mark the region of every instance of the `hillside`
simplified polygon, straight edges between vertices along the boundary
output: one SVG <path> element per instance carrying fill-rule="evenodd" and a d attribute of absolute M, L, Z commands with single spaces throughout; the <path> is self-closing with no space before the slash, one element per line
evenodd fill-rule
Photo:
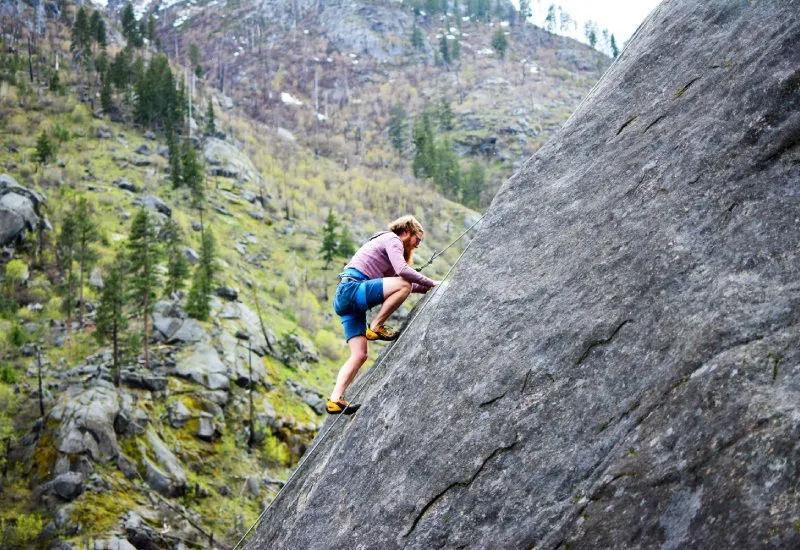
<path fill-rule="evenodd" d="M 106 52 L 109 62 L 126 50 L 115 5 L 107 19 L 108 49 L 93 44 L 81 53 L 71 49 L 78 6 L 48 6 L 44 12 L 5 2 L 0 5 L 3 28 L 0 82 L 0 234 L 17 231 L 4 243 L 0 321 L 0 437 L 4 444 L 0 529 L 6 546 L 25 548 L 124 547 L 231 546 L 271 500 L 314 438 L 323 420 L 321 406 L 346 351 L 338 321 L 329 309 L 338 269 L 347 258 L 338 256 L 327 268 L 320 252 L 326 216 L 332 213 L 358 244 L 399 214 L 414 213 L 427 229 L 417 263 L 449 244 L 478 218 L 480 214 L 443 196 L 429 178 L 414 178 L 409 167 L 414 152 L 409 131 L 402 159 L 391 149 L 385 119 L 403 89 L 409 117 L 440 95 L 428 89 L 436 79 L 459 78 L 465 91 L 464 103 L 452 105 L 457 122 L 448 135 L 453 143 L 492 143 L 491 155 L 482 160 L 497 184 L 526 148 L 537 147 L 590 88 L 605 58 L 571 42 L 542 38 L 552 49 L 537 62 L 542 81 L 526 77 L 525 87 L 509 86 L 500 76 L 513 62 L 478 53 L 458 70 L 436 65 L 432 46 L 387 72 L 379 54 L 333 55 L 342 65 L 319 79 L 329 99 L 327 114 L 314 125 L 307 84 L 300 84 L 296 51 L 300 33 L 274 34 L 269 56 L 287 58 L 285 66 L 270 76 L 272 101 L 255 110 L 240 74 L 231 66 L 217 88 L 212 74 L 195 82 L 192 117 L 179 137 L 197 153 L 204 167 L 202 222 L 192 189 L 174 186 L 166 129 L 137 123 L 137 88 L 114 89 L 105 113 L 102 80 L 86 59 Z M 179 247 L 197 274 L 202 234 L 212 234 L 218 246 L 208 320 L 187 317 L 188 287 L 170 296 L 159 287 L 152 316 L 149 367 L 140 346 L 132 345 L 116 386 L 112 345 L 97 340 L 101 296 L 144 208 L 163 237 L 171 219 L 185 243 Z M 84 279 L 84 323 L 78 323 L 78 302 L 65 314 L 69 283 L 62 248 L 64 227 L 83 203 L 96 233 Z M 513 113 L 537 84 L 562 99 L 529 104 L 548 128 L 512 140 L 504 125 L 522 123 L 527 115 Z M 472 236 L 468 235 L 425 270 L 430 277 L 442 278 Z M 154 39 L 133 49 L 132 75 L 158 61 Z M 595 64 L 570 72 L 556 60 L 578 50 Z M 134 307 L 126 310 L 129 340 L 141 335 L 142 323 Z M 516 90 L 506 100 L 491 101 L 493 85 Z M 243 19 L 247 5 L 208 20 Z M 39 159 L 42 135 L 55 148 L 52 157 Z M 284 3 L 262 4 L 275 9 L 268 20 L 280 22 Z M 216 112 L 216 131 L 207 133 L 209 103 Z M 171 67 L 176 75 L 186 74 L 180 56 Z M 419 19 L 429 42 L 435 28 Z M 161 28 L 161 43 L 168 52 L 169 34 Z M 77 259 L 69 263 L 79 288 Z M 413 301 L 398 314 L 398 325 L 413 306 Z M 279 100 L 284 92 L 304 105 Z M 472 33 L 489 33 L 475 23 Z M 345 37 L 363 28 L 359 21 Z M 383 347 L 372 349 L 371 363 Z"/>
<path fill-rule="evenodd" d="M 415 338 L 398 341 L 359 390 L 367 405 L 351 419 L 326 421 L 316 444 L 260 522 L 246 548 L 306 548 L 324 540 L 327 547 L 438 548 L 797 548 L 800 543 L 800 444 L 800 231 L 800 11 L 798 2 L 731 3 L 726 0 L 665 0 L 653 11 L 617 61 L 559 133 L 506 182 L 488 210 L 482 226 L 449 281 L 414 319 Z"/>

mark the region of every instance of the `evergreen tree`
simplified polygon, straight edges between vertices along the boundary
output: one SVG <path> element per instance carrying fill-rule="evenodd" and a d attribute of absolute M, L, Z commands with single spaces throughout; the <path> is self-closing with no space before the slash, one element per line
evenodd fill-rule
<path fill-rule="evenodd" d="M 547 14 L 544 21 L 545 25 L 545 29 L 552 33 L 555 32 L 556 24 L 556 6 L 551 4 L 548 9 Z"/>
<path fill-rule="evenodd" d="M 479 162 L 473 160 L 464 178 L 462 189 L 462 193 L 461 200 L 463 204 L 472 208 L 476 208 L 480 206 L 481 194 L 485 185 L 485 170 Z"/>
<path fill-rule="evenodd" d="M 215 115 L 212 101 L 209 97 L 206 115 L 206 129 L 205 131 L 206 135 L 212 136 L 216 134 Z"/>
<path fill-rule="evenodd" d="M 146 70 L 135 80 L 136 102 L 134 108 L 135 121 L 142 125 L 162 129 L 169 123 L 173 124 L 175 128 L 182 126 L 182 107 L 180 103 L 181 99 L 176 88 L 176 83 L 167 59 L 163 54 L 159 54 L 151 60 Z"/>
<path fill-rule="evenodd" d="M 181 152 L 175 131 L 170 124 L 166 131 L 166 136 L 168 151 L 168 158 L 170 169 L 170 181 L 172 182 L 173 188 L 179 188 L 182 184 L 182 163 Z"/>
<path fill-rule="evenodd" d="M 68 211 L 62 223 L 61 230 L 58 237 L 57 246 L 57 254 L 59 266 L 66 282 L 66 296 L 63 302 L 63 308 L 64 312 L 67 316 L 67 331 L 68 337 L 71 332 L 72 324 L 72 313 L 74 305 L 74 286 L 75 280 L 73 268 L 76 255 L 76 227 L 74 211 Z"/>
<path fill-rule="evenodd" d="M 42 132 L 37 139 L 36 146 L 35 158 L 38 164 L 43 165 L 53 158 L 55 154 L 55 146 L 49 139 L 45 131 L 43 129 Z"/>
<path fill-rule="evenodd" d="M 90 20 L 90 31 L 91 39 L 95 41 L 101 48 L 105 49 L 107 45 L 107 36 L 105 24 L 99 11 L 95 10 L 92 13 Z"/>
<path fill-rule="evenodd" d="M 595 48 L 597 44 L 597 32 L 596 25 L 591 21 L 587 21 L 584 26 L 584 34 L 590 47 Z"/>
<path fill-rule="evenodd" d="M 86 8 L 82 7 L 77 12 L 75 21 L 72 28 L 71 41 L 70 49 L 72 51 L 85 53 L 90 51 L 91 45 L 92 35 L 89 17 Z"/>
<path fill-rule="evenodd" d="M 216 273 L 215 256 L 215 240 L 210 230 L 203 230 L 199 261 L 195 270 L 192 283 L 187 300 L 187 313 L 192 317 L 199 320 L 206 320 L 210 312 L 210 297 L 212 290 L 213 280 Z"/>
<path fill-rule="evenodd" d="M 407 137 L 407 113 L 399 103 L 392 108 L 389 123 L 389 135 L 392 146 L 397 152 L 398 156 L 402 157 Z"/>
<path fill-rule="evenodd" d="M 192 69 L 195 74 L 198 78 L 202 78 L 202 67 L 200 63 L 200 52 L 199 47 L 194 43 L 189 44 L 189 58 Z"/>
<path fill-rule="evenodd" d="M 460 57 L 460 39 L 457 35 L 453 42 L 453 44 L 451 50 L 451 58 L 454 60 L 458 60 Z"/>
<path fill-rule="evenodd" d="M 610 46 L 612 58 L 616 59 L 619 55 L 619 51 L 614 34 L 612 33 L 610 37 Z"/>
<path fill-rule="evenodd" d="M 414 159 L 412 165 L 412 169 L 415 177 L 430 177 L 434 174 L 435 159 L 434 136 L 430 121 L 430 116 L 426 109 L 422 115 L 415 120 L 413 138 L 415 148 Z"/>
<path fill-rule="evenodd" d="M 452 61 L 449 50 L 448 42 L 447 37 L 445 32 L 440 38 L 439 46 L 439 50 L 441 54 L 443 62 L 448 66 Z"/>
<path fill-rule="evenodd" d="M 446 139 L 435 145 L 435 161 L 432 175 L 434 182 L 444 195 L 451 199 L 456 200 L 459 198 L 461 191 L 461 174 L 457 156 L 453 151 L 451 142 Z"/>
<path fill-rule="evenodd" d="M 201 208 L 205 195 L 205 190 L 204 173 L 196 152 L 190 140 L 186 140 L 183 144 L 181 157 L 182 161 L 181 172 L 181 184 L 187 186 L 191 192 L 192 200 L 192 206 L 196 208 Z"/>
<path fill-rule="evenodd" d="M 134 217 L 131 226 L 127 247 L 128 254 L 127 261 L 129 271 L 128 282 L 128 296 L 137 309 L 141 317 L 143 326 L 142 339 L 144 344 L 145 360 L 146 367 L 149 368 L 150 362 L 148 339 L 150 330 L 148 323 L 158 287 L 160 283 L 157 271 L 157 266 L 161 256 L 161 251 L 156 238 L 155 229 L 147 211 L 143 206 Z"/>
<path fill-rule="evenodd" d="M 444 131 L 451 131 L 453 128 L 453 122 L 454 114 L 450 102 L 446 98 L 442 98 L 439 103 L 438 115 L 440 128 Z"/>
<path fill-rule="evenodd" d="M 498 28 L 496 32 L 493 35 L 491 41 L 492 48 L 496 51 L 497 54 L 500 59 L 504 59 L 505 53 L 508 46 L 508 42 L 504 32 L 502 28 Z"/>
<path fill-rule="evenodd" d="M 323 230 L 323 236 L 322 245 L 320 251 L 326 263 L 323 269 L 328 269 L 329 264 L 337 254 L 338 248 L 338 236 L 336 231 L 339 226 L 339 223 L 332 211 L 329 207 L 329 210 Z"/>
<path fill-rule="evenodd" d="M 424 36 L 420 28 L 415 23 L 412 30 L 411 40 L 411 44 L 413 48 L 420 51 L 424 50 L 425 46 L 425 41 Z"/>
<path fill-rule="evenodd" d="M 189 266 L 183 251 L 183 242 L 181 236 L 180 229 L 174 221 L 170 220 L 164 227 L 163 233 L 166 249 L 167 273 L 167 277 L 165 285 L 165 295 L 168 297 L 184 288 L 186 280 L 189 274 Z"/>
<path fill-rule="evenodd" d="M 113 92 L 111 83 L 111 79 L 109 77 L 106 73 L 102 78 L 102 82 L 100 99 L 102 108 L 105 113 L 110 112 L 113 108 Z"/>
<path fill-rule="evenodd" d="M 131 3 L 127 3 L 123 9 L 121 15 L 122 35 L 127 39 L 128 46 L 137 48 L 142 46 L 143 44 L 142 38 L 139 31 L 139 27 L 136 20 L 134 11 Z"/>
<path fill-rule="evenodd" d="M 96 329 L 94 334 L 98 341 L 102 343 L 111 340 L 113 347 L 113 358 L 114 380 L 115 386 L 119 387 L 121 380 L 120 365 L 121 345 L 121 335 L 127 327 L 127 320 L 124 314 L 124 307 L 126 302 L 124 281 L 125 273 L 122 258 L 119 254 L 103 281 L 104 285 L 96 315 Z"/>
<path fill-rule="evenodd" d="M 119 91 L 123 91 L 128 87 L 131 82 L 130 73 L 131 75 L 131 61 L 132 53 L 130 49 L 126 48 L 116 54 L 109 68 L 109 76 L 111 81 Z"/>
<path fill-rule="evenodd" d="M 92 210 L 86 198 L 80 197 L 76 206 L 74 219 L 76 236 L 76 241 L 80 273 L 78 305 L 79 303 L 79 308 L 78 325 L 80 329 L 83 325 L 83 320 L 85 307 L 83 295 L 85 279 L 91 265 L 96 260 L 96 254 L 91 245 L 97 240 L 98 236 L 96 225 L 96 221 L 92 219 Z"/>
<path fill-rule="evenodd" d="M 531 8 L 531 4 L 530 0 L 519 0 L 519 15 L 523 20 L 527 20 L 532 14 Z"/>
<path fill-rule="evenodd" d="M 348 258 L 354 255 L 356 251 L 356 247 L 349 230 L 348 226 L 344 225 L 341 233 L 339 237 L 339 242 L 337 250 L 337 255 L 343 257 Z"/>

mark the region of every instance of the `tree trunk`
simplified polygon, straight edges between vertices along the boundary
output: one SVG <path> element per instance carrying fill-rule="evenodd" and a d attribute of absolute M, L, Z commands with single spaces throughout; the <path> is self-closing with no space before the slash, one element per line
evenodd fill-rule
<path fill-rule="evenodd" d="M 255 445 L 255 429 L 254 418 L 253 393 L 252 363 L 252 347 L 250 342 L 248 340 L 248 354 L 249 376 L 249 409 L 250 435 L 248 441 L 248 447 L 251 448 Z"/>
<path fill-rule="evenodd" d="M 85 265 L 84 267 L 85 259 L 85 245 L 82 244 L 81 248 L 80 271 L 79 301 L 79 331 L 83 328 L 84 305 L 83 298 L 84 276 Z"/>
<path fill-rule="evenodd" d="M 120 388 L 121 382 L 121 378 L 119 356 L 119 341 L 118 326 L 115 312 L 115 317 L 113 323 L 113 364 L 115 372 L 115 386 Z"/>
<path fill-rule="evenodd" d="M 42 374 L 42 370 L 41 355 L 39 345 L 36 346 L 37 360 L 38 386 L 39 394 L 39 398 L 40 414 L 42 418 L 45 416 L 45 411 L 43 391 Z"/>

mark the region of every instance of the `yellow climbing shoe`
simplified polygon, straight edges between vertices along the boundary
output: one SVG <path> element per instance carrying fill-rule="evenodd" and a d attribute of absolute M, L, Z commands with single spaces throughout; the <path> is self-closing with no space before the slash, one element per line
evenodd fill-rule
<path fill-rule="evenodd" d="M 367 327 L 365 335 L 366 335 L 367 340 L 373 340 L 391 341 L 397 338 L 398 334 L 397 332 L 392 331 L 383 325 L 382 325 L 375 329 Z"/>
<path fill-rule="evenodd" d="M 355 413 L 360 408 L 361 404 L 351 404 L 343 399 L 341 398 L 333 402 L 328 399 L 326 409 L 329 414 L 340 414 L 351 415 Z"/>

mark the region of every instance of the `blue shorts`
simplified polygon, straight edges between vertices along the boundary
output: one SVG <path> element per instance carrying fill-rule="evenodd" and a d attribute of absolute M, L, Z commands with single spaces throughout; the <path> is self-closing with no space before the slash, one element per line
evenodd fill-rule
<path fill-rule="evenodd" d="M 370 280 L 361 272 L 352 268 L 348 268 L 340 276 L 357 280 L 354 281 L 340 282 L 337 287 L 334 299 L 334 309 L 343 324 L 346 342 L 355 336 L 366 335 L 366 310 L 384 302 L 383 285 L 383 279 L 374 279 Z"/>

